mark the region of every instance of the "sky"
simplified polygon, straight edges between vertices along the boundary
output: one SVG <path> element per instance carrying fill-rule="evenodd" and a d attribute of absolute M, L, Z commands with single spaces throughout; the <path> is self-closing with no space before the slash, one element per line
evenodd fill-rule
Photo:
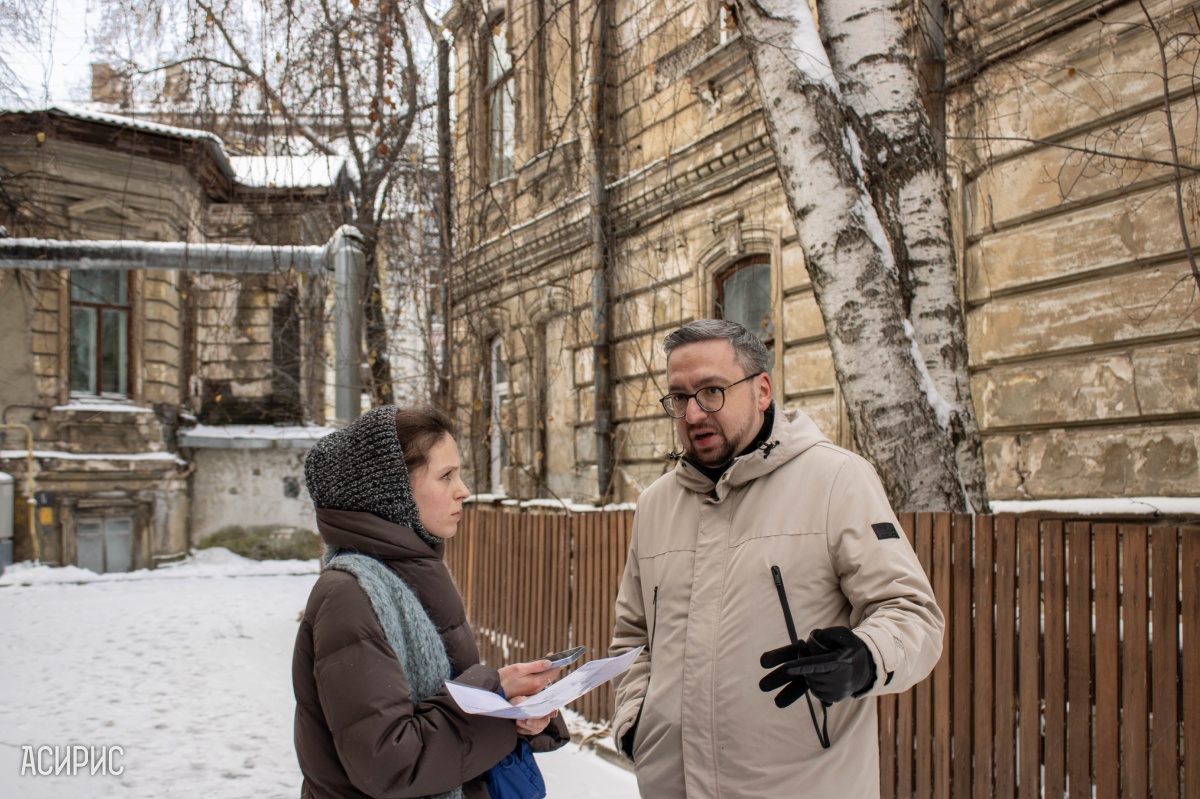
<path fill-rule="evenodd" d="M 200 551 L 184 564 L 126 574 L 97 575 L 76 567 L 53 568 L 19 563 L 0 577 L 0 796 L 51 799 L 198 797 L 231 799 L 299 797 L 301 777 L 293 750 L 291 660 L 299 617 L 318 574 L 318 561 L 249 561 L 219 547 Z M 558 752 L 536 756 L 547 783 L 548 799 L 621 799 L 638 795 L 634 775 L 571 743 Z M 86 746 L 111 753 L 107 758 L 121 773 L 21 773 L 26 748 Z M 567 717 L 573 727 L 584 728 L 578 717 Z"/>
<path fill-rule="evenodd" d="M 40 36 L 36 42 L 15 41 L 9 32 L 0 33 L 4 57 L 15 74 L 19 85 L 15 88 L 22 105 L 29 107 L 42 107 L 58 103 L 85 102 L 90 99 L 90 64 L 94 59 L 92 44 L 100 23 L 100 12 L 97 0 L 44 0 L 41 17 L 37 26 Z M 12 94 L 5 92 L 2 101 L 6 105 L 13 103 Z"/>

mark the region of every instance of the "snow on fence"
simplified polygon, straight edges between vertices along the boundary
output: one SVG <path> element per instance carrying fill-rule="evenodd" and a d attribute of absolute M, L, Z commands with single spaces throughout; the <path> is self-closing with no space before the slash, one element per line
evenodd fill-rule
<path fill-rule="evenodd" d="M 930 677 L 906 693 L 879 697 L 882 797 L 1010 799 L 1050 796 L 1074 799 L 1200 797 L 1200 734 L 1185 738 L 1184 729 L 1200 730 L 1200 666 L 1183 656 L 1182 642 L 1200 641 L 1200 528 L 1008 515 L 977 517 L 943 514 L 901 514 L 901 523 L 929 576 L 948 622 L 942 658 Z M 474 507 L 467 510 L 458 535 L 449 544 L 446 557 L 467 601 L 472 623 L 493 633 L 480 643 L 485 662 L 525 661 L 572 645 L 587 644 L 590 658 L 605 655 L 613 627 L 613 608 L 632 528 L 631 510 L 568 514 L 535 509 Z M 593 722 L 611 717 L 613 694 L 608 685 L 581 699 L 572 707 Z"/>

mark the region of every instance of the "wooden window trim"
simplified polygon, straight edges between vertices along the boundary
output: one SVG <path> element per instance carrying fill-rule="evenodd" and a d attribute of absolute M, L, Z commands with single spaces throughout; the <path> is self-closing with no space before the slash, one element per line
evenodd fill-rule
<path fill-rule="evenodd" d="M 64 364 L 67 392 L 97 396 L 105 395 L 102 384 L 103 376 L 103 311 L 108 310 L 122 311 L 126 314 L 125 337 L 125 392 L 107 392 L 131 399 L 137 394 L 134 378 L 134 341 L 138 340 L 135 325 L 137 297 L 133 270 L 116 269 L 124 276 L 125 304 L 100 303 L 74 299 L 71 293 L 73 289 L 75 270 L 70 270 L 66 290 L 66 314 L 65 319 L 68 347 L 68 357 Z M 72 384 L 73 352 L 72 342 L 74 335 L 72 309 L 76 307 L 92 308 L 97 311 L 96 324 L 95 368 L 97 377 L 97 391 L 91 392 L 76 388 Z"/>

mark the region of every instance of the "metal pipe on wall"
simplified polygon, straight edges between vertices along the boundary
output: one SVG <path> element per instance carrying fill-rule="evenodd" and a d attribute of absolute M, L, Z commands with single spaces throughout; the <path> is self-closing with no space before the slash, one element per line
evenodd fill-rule
<path fill-rule="evenodd" d="M 611 230 L 607 185 L 607 59 L 610 0 L 599 0 L 596 6 L 591 82 L 593 179 L 591 192 L 593 243 L 592 261 L 593 341 L 593 380 L 598 497 L 602 503 L 611 497 L 613 491 L 611 406 L 612 394 L 609 300 L 611 245 Z"/>
<path fill-rule="evenodd" d="M 331 270 L 335 272 L 335 403 L 337 419 L 345 424 L 358 417 L 361 411 L 362 282 L 365 272 L 362 234 L 353 225 L 342 225 L 324 246 L 237 245 L 213 243 L 119 241 L 57 240 L 26 238 L 0 238 L 0 269 L 53 270 L 61 269 L 78 270 L 113 269 L 131 270 L 156 269 L 209 273 L 268 274 L 294 269 L 305 274 L 324 274 Z"/>
<path fill-rule="evenodd" d="M 323 246 L 298 246 L 242 245 L 178 242 L 59 240 L 27 238 L 0 238 L 0 269 L 58 269 L 85 270 L 108 269 L 158 269 L 197 272 L 246 274 L 265 274 L 295 269 L 310 275 L 325 272 L 330 244 Z"/>

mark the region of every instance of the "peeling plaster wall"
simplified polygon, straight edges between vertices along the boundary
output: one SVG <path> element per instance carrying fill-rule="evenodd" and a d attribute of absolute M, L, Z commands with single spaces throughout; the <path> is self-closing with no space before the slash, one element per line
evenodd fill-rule
<path fill-rule="evenodd" d="M 193 547 L 210 534 L 229 526 L 255 527 L 268 526 L 316 530 L 316 523 L 313 505 L 305 486 L 303 466 L 307 449 L 198 449 L 185 450 L 197 468 L 192 477 L 191 516 L 192 542 Z"/>

